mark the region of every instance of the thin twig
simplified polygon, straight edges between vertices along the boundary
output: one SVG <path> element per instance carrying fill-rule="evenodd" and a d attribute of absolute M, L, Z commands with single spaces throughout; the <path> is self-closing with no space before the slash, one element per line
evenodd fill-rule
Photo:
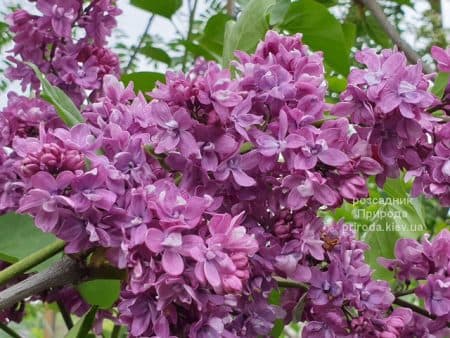
<path fill-rule="evenodd" d="M 66 326 L 69 331 L 73 326 L 73 322 L 69 312 L 68 313 L 64 305 L 61 301 L 57 301 L 58 308 L 60 312 Z"/>
<path fill-rule="evenodd" d="M 183 38 L 183 35 L 181 31 L 178 27 L 174 21 L 175 20 L 170 20 L 171 25 L 172 25 L 175 30 L 175 32 L 181 37 L 179 38 Z"/>
<path fill-rule="evenodd" d="M 191 6 L 191 2 L 192 1 L 188 0 L 189 12 L 189 23 L 188 30 L 186 38 L 187 41 L 190 41 L 192 34 L 193 26 L 195 17 L 196 7 L 197 9 L 198 0 L 194 0 L 194 4 L 195 5 Z M 184 70 L 185 72 L 187 59 L 188 49 L 187 45 L 186 44 L 182 60 L 182 69 L 184 73 Z"/>
<path fill-rule="evenodd" d="M 138 53 L 141 48 L 145 38 L 148 34 L 149 31 L 155 15 L 153 13 L 149 19 L 146 26 L 144 31 L 138 42 L 138 43 L 134 49 L 133 53 L 127 65 L 124 70 L 124 73 L 127 73 L 131 67 Z"/>
<path fill-rule="evenodd" d="M 111 267 L 106 266 L 92 267 L 87 267 L 82 263 L 68 256 L 64 256 L 63 258 L 55 263 L 48 269 L 35 274 L 0 292 L 0 311 L 10 307 L 22 300 L 27 298 L 33 295 L 37 295 L 49 289 L 71 285 L 84 281 L 96 279 L 123 279 L 127 276 L 124 271 Z"/>
<path fill-rule="evenodd" d="M 421 315 L 434 320 L 435 318 L 436 320 L 436 316 L 430 313 L 424 309 L 418 306 L 403 300 L 404 299 L 397 298 L 394 300 L 394 304 L 399 305 L 399 306 L 408 308 L 417 313 Z M 450 327 L 450 322 L 447 322 L 447 327 Z"/>
<path fill-rule="evenodd" d="M 235 0 L 227 0 L 227 6 L 226 4 L 227 13 L 229 16 L 233 16 L 234 15 L 235 5 Z"/>
<path fill-rule="evenodd" d="M 22 338 L 19 334 L 12 329 L 6 325 L 0 322 L 0 329 L 2 330 L 10 336 L 10 337 L 15 338 Z"/>
<path fill-rule="evenodd" d="M 81 279 L 84 274 L 78 262 L 66 255 L 64 258 L 52 265 L 49 269 L 30 276 L 26 279 L 0 292 L 0 311 L 10 307 L 22 300 L 31 296 L 39 294 L 49 289 L 76 283 L 81 280 Z"/>
<path fill-rule="evenodd" d="M 431 319 L 435 319 L 436 317 L 424 309 L 420 307 L 408 302 L 398 298 L 394 300 L 394 304 L 411 309 L 412 310 L 415 312 L 424 316 Z"/>
<path fill-rule="evenodd" d="M 356 0 L 361 3 L 367 8 L 377 21 L 381 27 L 391 39 L 405 54 L 408 60 L 412 63 L 418 63 L 421 59 L 418 53 L 402 38 L 397 30 L 394 25 L 390 23 L 382 8 L 376 0 Z M 423 68 L 426 73 L 433 73 L 432 69 L 427 64 L 423 64 Z"/>

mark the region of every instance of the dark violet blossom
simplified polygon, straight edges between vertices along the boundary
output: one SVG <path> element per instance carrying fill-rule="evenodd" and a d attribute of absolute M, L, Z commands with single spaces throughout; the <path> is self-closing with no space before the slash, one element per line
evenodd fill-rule
<path fill-rule="evenodd" d="M 75 178 L 72 183 L 72 188 L 74 192 L 72 199 L 74 203 L 74 208 L 79 212 L 84 212 L 93 207 L 109 211 L 116 200 L 116 195 L 112 192 L 104 188 L 104 184 L 106 179 L 106 172 L 102 169 L 95 168 Z"/>

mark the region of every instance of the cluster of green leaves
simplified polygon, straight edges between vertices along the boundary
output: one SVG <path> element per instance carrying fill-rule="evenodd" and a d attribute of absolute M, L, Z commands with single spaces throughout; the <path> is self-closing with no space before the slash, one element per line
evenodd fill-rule
<path fill-rule="evenodd" d="M 391 41 L 379 24 L 359 3 L 351 0 L 344 1 L 330 0 L 243 0 L 237 2 L 237 7 L 241 10 L 236 18 L 226 13 L 225 6 L 214 0 L 216 12 L 208 16 L 199 16 L 204 20 L 195 20 L 190 35 L 181 35 L 165 49 L 154 45 L 152 35 L 147 36 L 145 42 L 138 52 L 151 60 L 175 69 L 187 61 L 192 62 L 198 57 L 216 61 L 227 67 L 234 56 L 235 49 L 253 53 L 257 44 L 270 28 L 290 34 L 301 33 L 304 41 L 315 51 L 323 51 L 327 72 L 331 101 L 336 100 L 337 96 L 346 86 L 345 78 L 352 64 L 351 52 L 364 46 L 391 47 Z M 157 0 L 149 2 L 142 0 L 131 0 L 132 4 L 153 14 L 172 20 L 182 6 L 182 0 L 173 0 L 169 1 Z M 402 6 L 413 6 L 410 0 L 387 0 L 381 2 L 389 15 L 396 21 L 401 20 L 403 13 Z M 125 80 L 134 79 L 138 80 L 137 90 L 148 91 L 159 75 L 153 72 L 141 72 L 137 75 L 127 74 Z M 174 50 L 182 51 L 187 58 L 174 54 Z"/>
<path fill-rule="evenodd" d="M 7 47 L 11 40 L 11 35 L 9 31 L 9 26 L 4 22 L 0 21 L 0 52 L 1 52 Z M 0 77 L 0 91 L 3 91 L 7 89 L 8 85 L 8 83 L 4 77 Z M 6 68 L 7 64 L 4 60 L 0 65 L 0 74 L 4 72 L 4 68 Z"/>

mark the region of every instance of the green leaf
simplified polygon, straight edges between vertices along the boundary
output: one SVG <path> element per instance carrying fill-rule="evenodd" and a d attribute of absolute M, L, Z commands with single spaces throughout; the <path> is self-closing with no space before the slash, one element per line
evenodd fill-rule
<path fill-rule="evenodd" d="M 372 40 L 373 40 L 378 44 L 385 48 L 388 48 L 392 46 L 392 44 L 391 40 L 384 30 L 373 16 L 368 14 L 364 18 L 364 25 L 368 34 Z"/>
<path fill-rule="evenodd" d="M 346 78 L 342 77 L 334 76 L 328 76 L 327 79 L 328 86 L 329 90 L 333 92 L 340 93 L 345 90 L 347 86 L 347 82 Z"/>
<path fill-rule="evenodd" d="M 388 179 L 383 188 L 387 198 L 397 199 L 398 202 L 388 204 L 389 210 L 393 216 L 391 217 L 391 221 L 395 224 L 399 225 L 399 234 L 403 237 L 419 238 L 426 231 L 426 227 L 422 204 L 419 199 L 410 197 L 410 188 L 408 184 L 404 182 L 403 177 L 398 179 Z"/>
<path fill-rule="evenodd" d="M 194 57 L 198 57 L 201 56 L 208 60 L 216 60 L 220 59 L 220 55 L 217 55 L 203 46 L 196 43 L 192 41 L 186 40 L 182 40 L 178 42 L 185 47 Z"/>
<path fill-rule="evenodd" d="M 31 63 L 25 63 L 30 67 L 31 67 L 40 81 L 42 85 L 42 91 L 41 96 L 55 107 L 60 117 L 64 122 L 64 123 L 70 127 L 83 122 L 84 120 L 81 114 L 76 106 L 73 102 L 61 89 L 50 84 L 50 83 L 44 76 L 40 71 L 37 66 Z"/>
<path fill-rule="evenodd" d="M 431 92 L 439 98 L 440 98 L 444 95 L 445 89 L 450 80 L 450 73 L 443 72 L 439 72 L 434 82 L 434 84 L 431 90 Z"/>
<path fill-rule="evenodd" d="M 101 308 L 106 309 L 110 308 L 116 301 L 119 298 L 121 281 L 112 279 L 96 279 L 98 280 L 87 281 L 82 283 L 77 286 L 77 288 L 84 300 L 91 305 L 96 305 Z"/>
<path fill-rule="evenodd" d="M 414 7 L 412 2 L 410 1 L 412 0 L 393 0 L 399 4 L 408 6 L 410 7 Z"/>
<path fill-rule="evenodd" d="M 362 239 L 372 247 L 366 253 L 366 259 L 369 265 L 375 270 L 374 275 L 375 278 L 392 281 L 392 272 L 380 266 L 377 262 L 377 257 L 394 258 L 394 250 L 396 241 L 400 238 L 419 238 L 426 230 L 426 226 L 420 201 L 414 198 L 410 198 L 409 192 L 410 188 L 408 184 L 402 178 L 396 179 L 388 179 L 383 188 L 381 196 L 383 203 L 379 203 L 374 210 L 372 205 L 372 214 L 375 213 L 372 222 L 372 228 L 363 235 Z"/>
<path fill-rule="evenodd" d="M 274 323 L 274 325 L 271 332 L 271 337 L 280 337 L 284 329 L 284 321 L 281 319 L 276 319 Z"/>
<path fill-rule="evenodd" d="M 233 53 L 237 50 L 240 50 L 248 52 L 254 51 L 257 44 L 264 36 L 269 27 L 266 16 L 270 7 L 276 3 L 276 0 L 251 0 L 244 9 L 236 22 L 230 21 L 226 24 L 223 57 L 222 61 L 224 66 L 228 66 L 233 57 Z"/>
<path fill-rule="evenodd" d="M 0 260 L 13 263 L 39 250 L 55 241 L 55 237 L 51 234 L 45 233 L 36 227 L 33 220 L 30 216 L 10 213 L 0 216 Z M 34 268 L 32 271 L 41 271 L 47 268 L 54 261 L 59 258 L 56 256 Z"/>
<path fill-rule="evenodd" d="M 223 50 L 225 33 L 225 29 L 226 23 L 232 18 L 224 13 L 220 13 L 211 17 L 207 22 L 205 26 L 203 34 L 199 40 L 199 44 L 208 50 L 216 55 L 220 56 L 223 54 Z"/>
<path fill-rule="evenodd" d="M 280 24 L 280 28 L 292 33 L 302 32 L 304 42 L 310 46 L 314 50 L 319 51 L 323 51 L 326 63 L 340 73 L 344 75 L 348 74 L 350 65 L 349 60 L 349 50 L 347 41 L 340 23 L 328 10 L 325 6 L 313 0 L 300 0 L 302 1 L 292 3 L 289 8 L 284 21 Z"/>
<path fill-rule="evenodd" d="M 392 283 L 393 277 L 392 272 L 381 266 L 377 261 L 379 257 L 389 258 L 390 259 L 394 258 L 394 249 L 396 242 L 400 237 L 399 233 L 396 231 L 389 231 L 385 229 L 384 230 L 380 229 L 380 231 L 368 231 L 362 239 L 370 246 L 370 249 L 365 252 L 365 258 L 367 263 L 374 270 L 372 278 L 386 280 Z M 380 219 L 376 224 L 383 226 L 383 220 Z M 384 209 L 378 209 L 381 211 Z"/>
<path fill-rule="evenodd" d="M 289 7 L 291 3 L 291 0 L 277 0 L 277 3 L 271 8 L 270 13 L 270 19 L 269 21 L 271 26 L 277 25 L 281 23 L 284 19 L 288 11 Z"/>
<path fill-rule="evenodd" d="M 90 336 L 89 333 L 92 327 L 95 317 L 95 315 L 97 311 L 97 307 L 93 306 L 76 324 L 72 327 L 65 337 L 66 338 L 86 338 Z"/>
<path fill-rule="evenodd" d="M 342 28 L 347 44 L 347 48 L 350 50 L 355 44 L 357 32 L 357 28 L 355 24 L 350 22 L 345 22 L 342 24 Z"/>
<path fill-rule="evenodd" d="M 272 290 L 269 296 L 268 300 L 269 304 L 271 304 L 279 306 L 281 302 L 281 298 L 282 294 L 285 290 L 281 288 L 277 288 Z M 284 321 L 281 319 L 276 319 L 274 323 L 274 325 L 271 332 L 271 337 L 280 337 L 281 333 L 283 332 L 284 326 Z"/>
<path fill-rule="evenodd" d="M 327 7 L 331 7 L 336 5 L 338 4 L 338 0 L 316 0 L 320 3 Z"/>
<path fill-rule="evenodd" d="M 170 19 L 175 12 L 180 8 L 182 4 L 182 0 L 131 0 L 131 4 L 135 6 L 150 12 Z"/>
<path fill-rule="evenodd" d="M 147 45 L 140 49 L 140 53 L 141 53 L 152 60 L 162 62 L 170 66 L 171 62 L 171 59 L 169 55 L 162 49 L 154 47 L 150 45 Z"/>
<path fill-rule="evenodd" d="M 121 82 L 122 80 L 126 86 L 129 82 L 133 81 L 134 85 L 134 88 L 136 92 L 140 91 L 144 93 L 147 93 L 154 89 L 157 81 L 164 82 L 165 78 L 163 74 L 155 72 L 137 72 L 133 73 L 127 74 L 122 75 Z"/>

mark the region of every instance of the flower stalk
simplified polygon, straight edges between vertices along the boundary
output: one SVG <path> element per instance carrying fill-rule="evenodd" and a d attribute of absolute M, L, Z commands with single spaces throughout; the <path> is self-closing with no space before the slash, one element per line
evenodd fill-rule
<path fill-rule="evenodd" d="M 8 267 L 0 272 L 0 286 L 6 283 L 15 277 L 28 271 L 34 267 L 40 264 L 63 250 L 65 245 L 65 242 L 61 240 L 57 240 L 49 245 L 34 253 L 22 259 Z"/>

